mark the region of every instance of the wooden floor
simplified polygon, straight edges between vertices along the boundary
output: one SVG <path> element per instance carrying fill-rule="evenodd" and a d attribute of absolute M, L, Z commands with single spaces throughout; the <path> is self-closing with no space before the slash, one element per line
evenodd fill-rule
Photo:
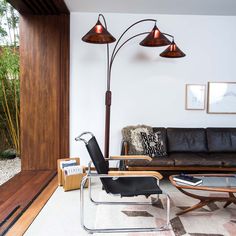
<path fill-rule="evenodd" d="M 0 235 L 4 235 L 9 229 L 17 220 L 31 204 L 49 183 L 53 178 L 56 174 L 56 171 L 22 171 L 0 187 Z"/>

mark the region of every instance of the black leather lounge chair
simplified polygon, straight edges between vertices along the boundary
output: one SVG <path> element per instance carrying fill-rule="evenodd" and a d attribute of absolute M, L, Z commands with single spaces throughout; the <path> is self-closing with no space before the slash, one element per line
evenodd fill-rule
<path fill-rule="evenodd" d="M 169 219 L 170 203 L 169 196 L 162 191 L 159 186 L 159 181 L 162 177 L 160 173 L 151 171 L 109 171 L 108 161 L 115 160 L 121 160 L 129 158 L 134 159 L 143 159 L 150 160 L 150 157 L 146 156 L 120 156 L 112 157 L 105 159 L 93 134 L 89 132 L 85 132 L 74 139 L 77 141 L 82 141 L 84 142 L 90 156 L 97 172 L 98 173 L 92 173 L 90 169 L 91 165 L 91 161 L 89 164 L 88 172 L 86 176 L 82 179 L 81 184 L 81 196 L 80 200 L 81 206 L 81 224 L 84 229 L 90 233 L 98 233 L 121 232 L 145 232 L 165 230 L 169 230 Z M 96 204 L 127 205 L 149 205 L 153 204 L 156 200 L 152 202 L 99 202 L 92 199 L 91 188 L 91 180 L 95 178 L 100 178 L 105 191 L 110 194 L 117 195 L 124 197 L 132 197 L 142 195 L 149 197 L 150 195 L 154 195 L 165 194 L 167 199 L 167 205 L 166 209 L 167 211 L 166 224 L 159 228 L 122 228 L 90 229 L 85 226 L 84 221 L 84 187 L 87 180 L 89 181 L 89 196 L 91 201 Z M 91 137 L 88 141 L 83 137 L 87 135 L 91 135 Z"/>

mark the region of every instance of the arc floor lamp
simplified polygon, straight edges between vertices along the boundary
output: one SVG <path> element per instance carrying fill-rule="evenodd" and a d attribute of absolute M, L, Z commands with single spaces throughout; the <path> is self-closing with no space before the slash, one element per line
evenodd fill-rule
<path fill-rule="evenodd" d="M 99 14 L 97 23 L 95 25 L 87 34 L 82 37 L 82 40 L 85 42 L 95 44 L 106 44 L 107 52 L 107 90 L 105 96 L 106 113 L 105 118 L 105 145 L 104 154 L 105 158 L 109 158 L 109 150 L 110 128 L 110 123 L 111 101 L 112 96 L 111 91 L 111 76 L 112 66 L 117 55 L 121 48 L 127 43 L 131 40 L 135 38 L 143 35 L 147 35 L 140 43 L 141 46 L 152 47 L 158 47 L 170 45 L 160 55 L 161 57 L 172 58 L 178 58 L 186 56 L 177 46 L 174 40 L 174 36 L 166 33 L 161 32 L 156 25 L 156 19 L 143 19 L 134 23 L 127 28 L 120 36 L 117 41 L 110 56 L 109 44 L 115 42 L 116 40 L 108 31 L 106 21 L 104 15 Z M 144 22 L 153 22 L 155 27 L 149 32 L 143 32 L 136 34 L 121 42 L 127 31 L 128 31 L 135 26 Z M 100 19 L 102 19 L 104 23 L 104 26 L 101 22 Z M 171 42 L 168 38 L 171 38 Z"/>

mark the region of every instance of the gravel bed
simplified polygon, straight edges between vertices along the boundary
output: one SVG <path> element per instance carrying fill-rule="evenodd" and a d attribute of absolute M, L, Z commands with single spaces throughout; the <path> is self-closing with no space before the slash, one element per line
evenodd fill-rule
<path fill-rule="evenodd" d="M 18 173 L 21 171 L 21 162 L 20 158 L 17 157 L 13 159 L 0 159 L 0 185 L 1 185 Z"/>

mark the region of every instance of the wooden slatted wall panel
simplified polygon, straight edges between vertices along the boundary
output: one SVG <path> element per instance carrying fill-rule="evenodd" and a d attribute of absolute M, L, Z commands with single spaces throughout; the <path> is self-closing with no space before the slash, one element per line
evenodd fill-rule
<path fill-rule="evenodd" d="M 69 15 L 51 15 L 47 16 L 23 15 L 20 20 L 20 55 L 21 103 L 21 148 L 22 170 L 33 170 L 56 169 L 56 159 L 69 156 Z"/>
<path fill-rule="evenodd" d="M 44 15 L 54 15 L 63 13 L 65 14 L 69 14 L 69 11 L 64 1 L 65 0 L 7 0 L 9 3 L 23 15 L 25 14 Z"/>
<path fill-rule="evenodd" d="M 69 56 L 70 48 L 70 17 L 67 15 L 61 15 L 60 18 L 61 31 L 60 32 L 61 43 L 60 72 L 60 105 L 59 103 L 60 109 L 60 125 L 59 129 L 60 133 L 60 157 L 65 158 L 69 157 L 69 111 L 70 113 L 69 106 L 69 96 L 70 92 L 69 87 L 69 81 L 70 73 L 69 75 L 70 67 L 70 60 Z"/>

